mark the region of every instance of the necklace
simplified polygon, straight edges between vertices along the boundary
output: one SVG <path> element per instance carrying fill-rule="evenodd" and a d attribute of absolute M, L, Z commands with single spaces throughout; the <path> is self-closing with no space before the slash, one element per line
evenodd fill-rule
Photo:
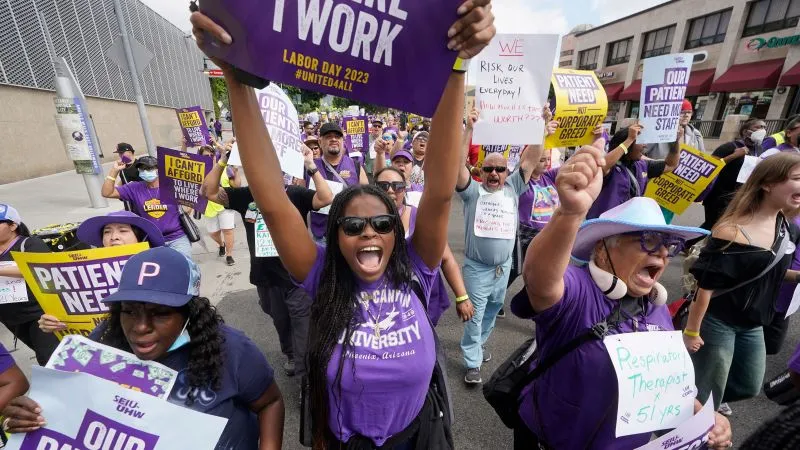
<path fill-rule="evenodd" d="M 373 334 L 375 338 L 380 338 L 380 318 L 381 316 L 383 303 L 376 300 L 374 295 L 370 293 L 363 292 L 361 301 L 367 313 L 369 319 L 371 319 L 373 326 Z M 370 301 L 375 301 L 379 306 L 377 316 L 373 315 L 370 309 Z M 377 290 L 383 289 L 386 285 L 386 279 L 379 288 L 378 286 Z"/>

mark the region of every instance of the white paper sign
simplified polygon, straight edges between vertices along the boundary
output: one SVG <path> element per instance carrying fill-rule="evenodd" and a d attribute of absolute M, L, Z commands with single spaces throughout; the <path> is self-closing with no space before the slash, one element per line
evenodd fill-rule
<path fill-rule="evenodd" d="M 693 54 L 672 54 L 644 59 L 640 107 L 639 122 L 644 128 L 637 139 L 637 143 L 648 144 L 676 142 L 682 103 L 684 99 L 691 72 Z"/>
<path fill-rule="evenodd" d="M 482 193 L 477 202 L 474 224 L 474 232 L 475 236 L 479 237 L 499 239 L 515 239 L 518 219 L 518 213 L 514 200 L 504 194 L 503 189 L 495 193 Z"/>
<path fill-rule="evenodd" d="M 694 399 L 696 395 L 695 376 L 692 362 L 683 342 L 681 331 L 655 331 L 626 333 L 605 337 L 604 342 L 616 372 L 618 384 L 618 405 L 616 429 L 617 437 L 675 428 L 693 416 Z"/>
<path fill-rule="evenodd" d="M 745 155 L 742 166 L 737 177 L 737 183 L 745 183 L 757 165 L 760 161 L 759 157 L 749 155 Z"/>
<path fill-rule="evenodd" d="M 637 450 L 699 450 L 708 448 L 704 445 L 708 442 L 708 434 L 715 424 L 715 420 L 713 395 L 709 395 L 709 399 L 697 414 L 687 421 L 671 432 L 647 444 L 636 449 Z"/>
<path fill-rule="evenodd" d="M 559 36 L 557 35 L 509 34 L 498 34 L 481 54 L 478 67 L 475 104 L 480 113 L 480 119 L 474 126 L 473 143 L 477 145 L 507 145 L 542 144 L 544 135 L 544 120 L 541 115 L 542 109 L 547 100 L 552 72 L 552 65 L 541 62 L 554 60 Z"/>
<path fill-rule="evenodd" d="M 32 370 L 31 387 L 28 396 L 39 404 L 47 423 L 45 427 L 33 432 L 12 434 L 5 448 L 11 450 L 119 449 L 156 450 L 172 450 L 179 449 L 214 450 L 228 419 L 198 412 L 142 393 L 128 390 L 112 382 L 83 373 L 65 372 L 34 366 Z"/>
<path fill-rule="evenodd" d="M 262 115 L 279 159 L 283 171 L 297 178 L 304 178 L 304 162 L 300 147 L 300 138 L 298 126 L 298 113 L 292 102 L 281 88 L 275 83 L 271 83 L 266 87 L 256 93 Z"/>
<path fill-rule="evenodd" d="M 332 192 L 334 197 L 340 193 L 344 188 L 344 184 L 336 181 L 326 180 L 328 185 Z M 331 205 L 326 206 L 315 212 L 325 215 L 328 215 L 330 210 Z M 312 178 L 309 182 L 309 189 L 316 190 L 315 184 Z"/>
<path fill-rule="evenodd" d="M 406 191 L 405 198 L 407 204 L 419 208 L 419 203 L 421 199 L 422 193 L 421 191 Z"/>
<path fill-rule="evenodd" d="M 24 278 L 6 277 L 0 275 L 0 304 L 20 303 L 28 301 L 27 291 Z M 0 263 L 0 267 L 9 266 L 17 266 L 13 261 L 4 261 Z"/>
<path fill-rule="evenodd" d="M 270 233 L 267 227 L 262 215 L 258 213 L 255 224 L 255 257 L 277 257 L 278 253 Z"/>

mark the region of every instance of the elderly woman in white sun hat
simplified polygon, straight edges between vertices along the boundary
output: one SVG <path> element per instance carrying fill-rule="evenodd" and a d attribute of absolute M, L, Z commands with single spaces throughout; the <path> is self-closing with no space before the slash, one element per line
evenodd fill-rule
<path fill-rule="evenodd" d="M 523 271 L 526 289 L 512 300 L 512 310 L 516 315 L 535 320 L 538 353 L 531 366 L 531 373 L 541 364 L 540 374 L 523 389 L 519 401 L 519 418 L 515 433 L 515 449 L 545 448 L 564 449 L 632 449 L 646 444 L 652 436 L 650 432 L 617 437 L 616 429 L 619 392 L 616 372 L 608 351 L 602 340 L 604 336 L 635 332 L 668 331 L 673 329 L 666 304 L 667 292 L 658 282 L 671 258 L 681 250 L 685 241 L 709 233 L 702 229 L 667 225 L 657 203 L 649 198 L 637 197 L 604 213 L 599 218 L 583 222 L 587 213 L 602 188 L 603 151 L 592 147 L 584 147 L 560 169 L 556 182 L 560 203 L 550 221 L 532 242 L 527 253 Z M 730 425 L 724 417 L 717 415 L 715 427 L 710 432 L 709 446 L 713 448 L 731 447 Z M 571 257 L 586 264 L 582 267 L 570 264 Z M 598 325 L 602 325 L 598 334 L 590 331 Z M 702 407 L 695 399 L 694 411 Z"/>

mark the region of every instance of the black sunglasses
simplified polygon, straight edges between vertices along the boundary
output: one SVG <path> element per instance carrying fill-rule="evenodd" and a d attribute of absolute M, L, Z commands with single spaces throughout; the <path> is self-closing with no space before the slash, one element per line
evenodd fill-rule
<path fill-rule="evenodd" d="M 384 181 L 379 181 L 375 183 L 379 188 L 386 192 L 388 192 L 390 188 L 396 193 L 400 193 L 406 191 L 406 186 L 405 182 L 399 181 L 392 182 Z"/>
<path fill-rule="evenodd" d="M 482 169 L 483 172 L 488 174 L 494 171 L 496 171 L 498 174 L 503 173 L 507 170 L 507 167 L 501 166 L 493 167 L 495 166 L 483 166 Z"/>
<path fill-rule="evenodd" d="M 366 218 L 360 217 L 342 217 L 337 220 L 337 224 L 347 236 L 356 236 L 361 235 L 368 223 L 374 231 L 380 234 L 388 234 L 394 230 L 396 221 L 396 216 L 385 214 Z"/>

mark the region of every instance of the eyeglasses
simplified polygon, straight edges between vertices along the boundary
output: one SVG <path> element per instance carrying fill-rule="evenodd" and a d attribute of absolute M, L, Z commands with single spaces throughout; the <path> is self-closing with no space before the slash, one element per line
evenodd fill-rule
<path fill-rule="evenodd" d="M 337 224 L 347 236 L 360 236 L 368 223 L 376 233 L 383 234 L 388 234 L 394 230 L 396 222 L 396 216 L 385 214 L 366 218 L 360 217 L 343 217 L 337 220 Z"/>
<path fill-rule="evenodd" d="M 659 252 L 662 247 L 666 248 L 668 253 L 668 257 L 675 257 L 679 252 L 685 248 L 685 240 L 664 233 L 651 231 L 643 231 L 641 232 L 626 233 L 625 236 L 639 236 L 641 250 L 651 255 Z"/>
<path fill-rule="evenodd" d="M 406 191 L 406 186 L 405 182 L 400 181 L 390 182 L 384 181 L 380 181 L 375 183 L 379 188 L 386 192 L 388 192 L 390 188 L 396 193 L 400 193 Z"/>
<path fill-rule="evenodd" d="M 495 171 L 499 174 L 504 173 L 507 169 L 507 167 L 501 166 L 493 167 L 495 166 L 483 166 L 482 169 L 483 172 L 488 174 L 493 172 L 494 171 Z"/>

